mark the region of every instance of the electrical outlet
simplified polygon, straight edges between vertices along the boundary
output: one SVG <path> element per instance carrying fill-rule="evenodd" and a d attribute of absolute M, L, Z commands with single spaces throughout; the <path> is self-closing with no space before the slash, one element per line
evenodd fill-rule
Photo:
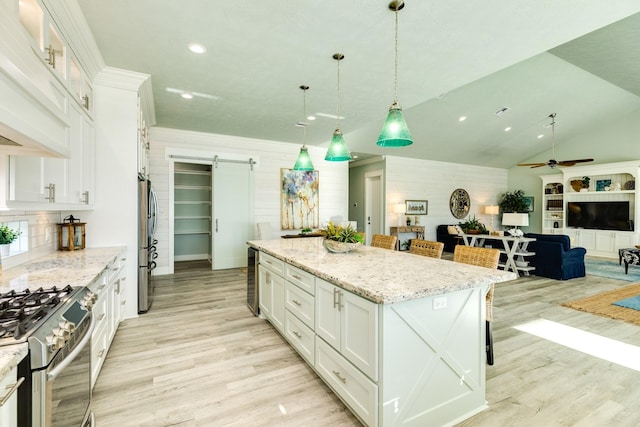
<path fill-rule="evenodd" d="M 437 297 L 433 299 L 433 310 L 438 310 L 445 309 L 447 306 L 447 297 Z"/>

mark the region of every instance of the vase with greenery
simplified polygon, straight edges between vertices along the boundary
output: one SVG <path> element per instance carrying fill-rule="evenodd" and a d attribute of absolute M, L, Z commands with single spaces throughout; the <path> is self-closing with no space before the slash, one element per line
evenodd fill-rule
<path fill-rule="evenodd" d="M 474 215 L 473 217 L 464 222 L 460 222 L 459 224 L 462 229 L 464 233 L 471 234 L 489 234 L 484 224 L 478 219 Z"/>
<path fill-rule="evenodd" d="M 507 192 L 502 195 L 502 198 L 499 203 L 502 212 L 513 213 L 528 213 L 529 205 L 527 201 L 524 196 L 524 190 L 516 190 L 512 192 Z"/>
<path fill-rule="evenodd" d="M 20 230 L 13 229 L 5 224 L 0 224 L 0 256 L 7 256 L 9 253 L 9 245 L 17 239 L 20 234 Z"/>
<path fill-rule="evenodd" d="M 327 250 L 331 252 L 344 253 L 355 249 L 356 247 L 364 242 L 364 234 L 359 232 L 349 225 L 345 226 L 337 226 L 332 223 L 334 222 L 329 222 L 325 229 L 320 230 L 325 237 L 323 244 Z"/>

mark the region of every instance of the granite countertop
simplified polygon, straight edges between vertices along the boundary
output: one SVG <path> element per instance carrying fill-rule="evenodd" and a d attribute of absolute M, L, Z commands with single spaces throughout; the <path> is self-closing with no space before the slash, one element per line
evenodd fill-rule
<path fill-rule="evenodd" d="M 248 241 L 248 245 L 282 260 L 376 303 L 387 304 L 436 295 L 512 280 L 518 277 L 515 273 L 496 269 L 495 270 L 402 252 L 376 248 L 364 245 L 352 252 L 344 254 L 330 253 L 322 246 L 322 238 L 308 238 L 306 239 L 284 239 Z"/>
<path fill-rule="evenodd" d="M 0 275 L 0 294 L 12 290 L 21 291 L 25 289 L 36 289 L 40 287 L 64 286 L 68 285 L 75 286 L 87 286 L 95 277 L 99 275 L 114 258 L 123 251 L 126 247 L 105 247 L 101 248 L 87 248 L 75 251 L 57 251 L 37 259 L 3 271 Z"/>
<path fill-rule="evenodd" d="M 6 346 L 0 346 L 0 381 L 4 380 L 4 379 L 14 367 L 16 367 L 21 360 L 28 354 L 28 344 L 25 343 Z"/>
<path fill-rule="evenodd" d="M 106 268 L 126 247 L 106 247 L 104 248 L 87 248 L 76 251 L 58 251 L 13 268 L 2 271 L 0 275 L 0 293 L 5 293 L 12 290 L 21 291 L 28 289 L 32 290 L 41 287 L 63 286 L 70 285 L 74 287 L 81 286 L 87 286 L 106 269 Z M 0 382 L 27 354 L 28 346 L 25 342 L 20 344 L 0 346 Z"/>

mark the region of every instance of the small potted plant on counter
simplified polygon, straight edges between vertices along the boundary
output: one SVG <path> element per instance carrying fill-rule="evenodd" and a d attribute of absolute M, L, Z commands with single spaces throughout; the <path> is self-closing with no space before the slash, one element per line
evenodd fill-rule
<path fill-rule="evenodd" d="M 0 256 L 5 257 L 9 255 L 9 248 L 10 244 L 16 240 L 21 233 L 17 230 L 11 228 L 5 224 L 0 224 Z"/>
<path fill-rule="evenodd" d="M 325 238 L 323 242 L 324 246 L 331 252 L 343 253 L 351 251 L 364 242 L 364 235 L 353 228 L 352 228 L 350 224 L 346 226 L 335 226 L 333 222 L 329 222 L 326 228 L 321 231 Z"/>

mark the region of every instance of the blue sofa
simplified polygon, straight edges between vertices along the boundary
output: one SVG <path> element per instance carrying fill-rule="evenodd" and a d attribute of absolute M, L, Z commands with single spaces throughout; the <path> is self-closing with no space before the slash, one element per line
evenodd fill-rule
<path fill-rule="evenodd" d="M 579 247 L 571 248 L 569 236 L 563 235 L 551 235 L 532 233 L 526 233 L 524 237 L 529 237 L 538 239 L 534 242 L 529 243 L 528 249 L 537 254 L 530 258 L 530 265 L 535 267 L 534 274 L 538 276 L 561 280 L 576 278 L 585 276 L 585 269 L 584 258 L 586 253 L 586 249 Z"/>

